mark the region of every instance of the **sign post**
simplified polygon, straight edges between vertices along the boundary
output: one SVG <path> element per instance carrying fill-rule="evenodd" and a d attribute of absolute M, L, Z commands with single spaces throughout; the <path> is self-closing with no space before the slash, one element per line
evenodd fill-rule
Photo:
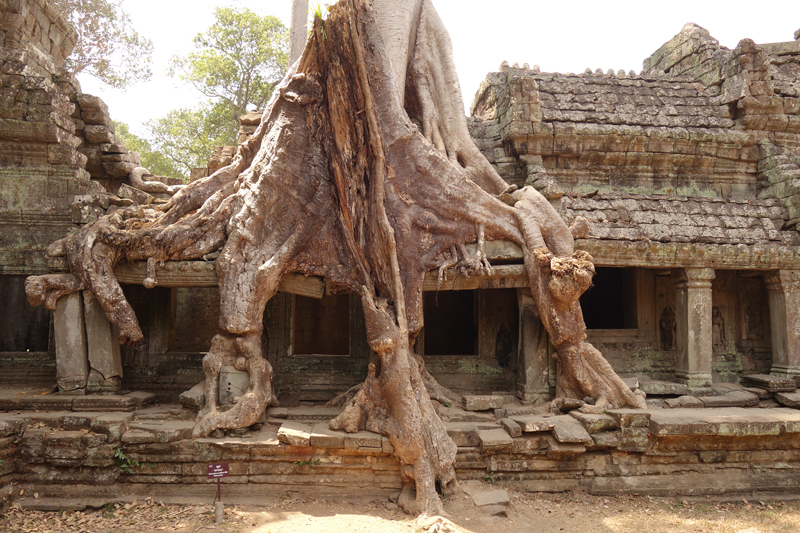
<path fill-rule="evenodd" d="M 221 499 L 221 478 L 229 476 L 229 469 L 227 461 L 220 463 L 207 464 L 207 479 L 217 479 L 217 494 L 215 502 L 215 523 L 223 523 L 223 503 Z"/>

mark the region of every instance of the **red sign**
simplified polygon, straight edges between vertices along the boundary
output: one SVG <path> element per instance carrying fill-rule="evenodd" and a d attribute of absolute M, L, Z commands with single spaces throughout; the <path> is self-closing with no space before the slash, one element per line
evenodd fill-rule
<path fill-rule="evenodd" d="M 207 475 L 208 479 L 216 479 L 229 476 L 228 462 L 224 462 L 222 463 L 207 464 Z"/>

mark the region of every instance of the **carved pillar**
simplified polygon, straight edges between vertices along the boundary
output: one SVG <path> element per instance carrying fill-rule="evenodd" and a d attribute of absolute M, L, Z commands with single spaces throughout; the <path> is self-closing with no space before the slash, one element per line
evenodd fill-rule
<path fill-rule="evenodd" d="M 547 348 L 547 333 L 539 317 L 537 308 L 529 289 L 518 289 L 519 319 L 519 337 L 517 383 L 517 396 L 524 401 L 532 401 L 549 398 L 549 366 Z"/>
<path fill-rule="evenodd" d="M 82 298 L 80 291 L 60 297 L 57 302 L 54 317 L 54 336 L 56 352 L 57 383 L 60 391 L 65 392 L 82 390 L 86 387 L 89 370 L 88 366 L 85 329 Z"/>
<path fill-rule="evenodd" d="M 709 268 L 687 268 L 679 270 L 677 277 L 676 312 L 676 335 L 677 339 L 676 376 L 679 381 L 686 383 L 693 394 L 706 394 L 711 392 L 713 335 L 712 320 L 712 281 L 715 277 L 714 270 Z"/>
<path fill-rule="evenodd" d="M 120 352 L 119 335 L 117 328 L 109 322 L 100 304 L 90 291 L 83 291 L 84 316 L 88 357 L 90 370 L 87 388 L 89 392 L 105 392 L 116 393 L 120 391 L 123 372 Z"/>
<path fill-rule="evenodd" d="M 772 348 L 773 353 L 771 374 L 780 377 L 793 377 L 800 376 L 800 270 L 781 270 L 765 276 L 769 296 Z"/>

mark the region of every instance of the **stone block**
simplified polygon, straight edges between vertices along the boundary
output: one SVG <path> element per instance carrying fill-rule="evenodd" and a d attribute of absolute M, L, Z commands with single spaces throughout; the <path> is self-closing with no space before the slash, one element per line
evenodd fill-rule
<path fill-rule="evenodd" d="M 688 396 L 681 396 L 677 398 L 670 398 L 663 400 L 663 407 L 672 409 L 679 408 L 704 408 L 705 406 L 704 402 L 699 398 Z"/>
<path fill-rule="evenodd" d="M 124 397 L 130 397 L 134 399 L 137 408 L 144 407 L 150 405 L 155 402 L 156 397 L 154 394 L 143 391 L 136 391 L 128 393 Z"/>
<path fill-rule="evenodd" d="M 786 378 L 768 375 L 766 374 L 756 374 L 744 376 L 744 385 L 760 388 L 774 393 L 777 392 L 794 392 L 797 388 L 797 382 L 791 378 Z"/>
<path fill-rule="evenodd" d="M 609 431 L 607 432 L 600 432 L 592 434 L 592 437 L 594 441 L 594 446 L 598 448 L 615 448 L 619 446 L 621 435 L 620 431 Z"/>
<path fill-rule="evenodd" d="M 305 447 L 309 446 L 311 432 L 313 428 L 311 426 L 295 421 L 284 422 L 278 432 L 278 440 L 281 442 L 292 445 Z"/>
<path fill-rule="evenodd" d="M 152 203 L 154 199 L 152 195 L 123 183 L 120 186 L 117 194 L 119 198 L 131 200 L 138 204 L 145 205 Z"/>
<path fill-rule="evenodd" d="M 507 517 L 508 515 L 507 509 L 501 505 L 488 505 L 481 508 L 488 516 L 499 517 Z"/>
<path fill-rule="evenodd" d="M 521 426 L 510 418 L 503 418 L 498 421 L 511 437 L 520 437 L 522 434 L 522 430 Z"/>
<path fill-rule="evenodd" d="M 90 369 L 98 372 L 104 381 L 113 378 L 122 378 L 123 372 L 120 352 L 119 335 L 117 329 L 108 320 L 104 311 L 95 297 L 90 291 L 83 291 L 84 318 L 85 322 L 87 350 L 88 360 Z"/>
<path fill-rule="evenodd" d="M 513 448 L 513 440 L 504 429 L 495 429 L 491 430 L 478 430 L 478 437 L 480 441 L 481 453 L 484 454 L 509 453 Z"/>
<path fill-rule="evenodd" d="M 462 408 L 468 411 L 478 411 L 498 409 L 502 407 L 504 400 L 503 396 L 499 395 L 469 395 L 462 397 Z"/>
<path fill-rule="evenodd" d="M 115 395 L 88 395 L 76 397 L 73 401 L 72 408 L 75 411 L 133 411 L 136 407 L 136 399 L 132 397 Z"/>
<path fill-rule="evenodd" d="M 86 348 L 86 337 L 81 293 L 77 292 L 63 296 L 58 299 L 54 316 L 54 333 L 56 349 L 56 357 L 57 379 L 60 391 L 70 391 L 85 388 L 88 379 L 89 369 Z"/>
<path fill-rule="evenodd" d="M 104 125 L 86 125 L 84 129 L 84 135 L 87 141 L 94 144 L 107 143 L 112 143 L 118 140 L 114 134 Z"/>
<path fill-rule="evenodd" d="M 781 404 L 785 406 L 797 409 L 800 409 L 800 392 L 781 392 L 775 394 L 775 399 Z"/>
<path fill-rule="evenodd" d="M 594 441 L 578 420 L 569 415 L 556 416 L 552 418 L 554 425 L 552 433 L 556 440 L 561 443 L 570 443 L 593 444 Z"/>
<path fill-rule="evenodd" d="M 629 451 L 642 452 L 646 451 L 649 445 L 649 428 L 631 427 L 621 428 L 620 439 L 618 447 L 620 450 Z"/>
<path fill-rule="evenodd" d="M 665 395 L 680 396 L 689 394 L 689 389 L 686 384 L 673 382 L 652 380 L 640 380 L 639 388 L 649 396 L 652 395 Z"/>
<path fill-rule="evenodd" d="M 700 398 L 705 408 L 740 407 L 753 407 L 758 405 L 759 401 L 759 396 L 743 390 L 730 392 L 720 396 L 708 396 Z"/>
<path fill-rule="evenodd" d="M 154 433 L 142 430 L 128 430 L 122 435 L 121 440 L 123 443 L 130 444 L 144 444 L 156 442 L 156 437 Z"/>
<path fill-rule="evenodd" d="M 554 459 L 569 459 L 586 452 L 586 447 L 580 443 L 572 443 L 560 442 L 550 435 L 547 435 L 548 448 L 547 453 L 547 457 Z"/>
<path fill-rule="evenodd" d="M 580 422 L 586 431 L 590 434 L 607 431 L 612 431 L 618 428 L 617 421 L 611 416 L 603 414 L 589 414 L 578 411 L 571 411 L 570 415 Z"/>
<path fill-rule="evenodd" d="M 235 399 L 244 395 L 248 390 L 250 379 L 249 373 L 245 371 L 241 371 L 232 366 L 224 366 L 220 368 L 219 379 L 219 389 L 218 396 L 220 405 L 230 405 L 234 403 Z"/>
<path fill-rule="evenodd" d="M 356 449 L 363 447 L 375 448 L 380 449 L 382 446 L 382 436 L 378 434 L 368 431 L 359 431 L 355 433 L 346 433 L 344 439 L 344 447 L 350 449 Z"/>
<path fill-rule="evenodd" d="M 313 447 L 326 448 L 345 448 L 345 438 L 347 434 L 341 431 L 337 431 L 330 429 L 328 422 L 320 422 L 314 426 L 310 436 L 309 445 Z"/>
<path fill-rule="evenodd" d="M 461 447 L 480 446 L 480 440 L 478 436 L 478 427 L 475 423 L 461 422 L 445 422 L 445 427 L 448 434 L 457 446 Z"/>
<path fill-rule="evenodd" d="M 479 507 L 499 505 L 506 506 L 510 505 L 510 499 L 506 490 L 502 489 L 495 489 L 497 490 L 485 491 L 471 491 L 471 495 L 475 506 Z"/>
<path fill-rule="evenodd" d="M 204 381 L 194 386 L 190 389 L 180 394 L 179 399 L 180 402 L 183 407 L 196 411 L 201 410 L 205 404 L 205 381 Z"/>
<path fill-rule="evenodd" d="M 508 417 L 520 425 L 524 433 L 532 433 L 552 430 L 555 425 L 553 417 L 549 417 L 534 415 L 516 415 Z"/>
<path fill-rule="evenodd" d="M 618 409 L 608 411 L 608 414 L 614 418 L 620 428 L 629 427 L 647 427 L 650 422 L 651 414 L 647 411 L 636 409 Z"/>

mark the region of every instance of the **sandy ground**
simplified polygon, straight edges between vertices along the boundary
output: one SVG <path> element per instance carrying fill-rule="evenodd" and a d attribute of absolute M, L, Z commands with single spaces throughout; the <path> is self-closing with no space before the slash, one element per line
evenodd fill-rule
<path fill-rule="evenodd" d="M 695 498 L 654 498 L 642 496 L 601 497 L 578 493 L 547 494 L 521 492 L 508 487 L 511 503 L 507 509 L 507 517 L 488 516 L 482 509 L 473 506 L 470 498 L 464 494 L 449 497 L 444 501 L 448 516 L 456 526 L 439 531 L 486 533 L 611 532 L 671 533 L 675 532 L 794 533 L 800 531 L 800 500 L 763 500 Z M 0 519 L 0 531 L 12 533 L 78 532 L 95 533 L 115 532 L 206 531 L 261 533 L 329 532 L 334 533 L 423 533 L 427 530 L 388 501 L 362 503 L 287 497 L 273 498 L 262 506 L 226 506 L 224 524 L 214 524 L 213 506 L 208 503 L 182 506 L 165 505 L 149 500 L 126 504 L 110 504 L 102 509 L 83 512 L 54 512 L 24 511 L 17 506 L 10 508 Z"/>

